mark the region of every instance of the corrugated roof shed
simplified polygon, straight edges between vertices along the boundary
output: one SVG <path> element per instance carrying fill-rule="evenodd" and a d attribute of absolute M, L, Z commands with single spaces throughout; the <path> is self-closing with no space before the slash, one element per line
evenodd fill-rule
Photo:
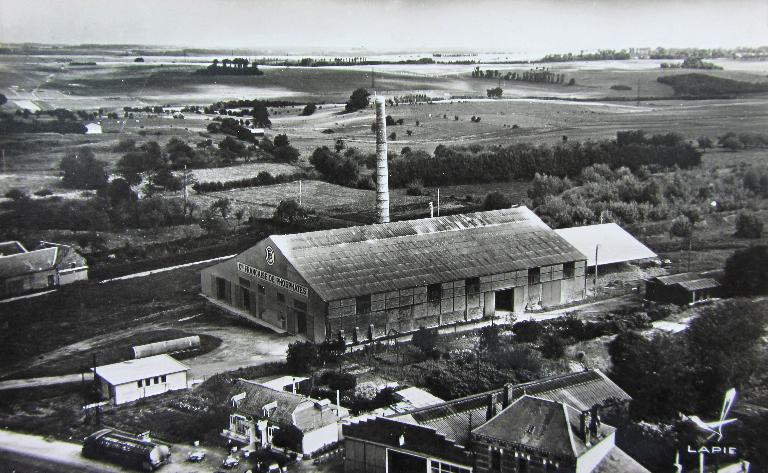
<path fill-rule="evenodd" d="M 552 230 L 527 207 L 516 208 L 372 225 L 290 235 L 276 235 L 271 238 L 291 264 L 325 301 L 355 297 L 376 292 L 382 292 L 513 271 L 587 259 L 584 255 Z"/>
<path fill-rule="evenodd" d="M 687 281 L 683 281 L 676 283 L 681 287 L 689 291 L 708 289 L 720 287 L 720 284 L 715 280 L 711 278 L 701 278 Z"/>
<path fill-rule="evenodd" d="M 599 244 L 598 255 L 598 261 L 600 265 L 656 258 L 656 254 L 615 223 L 593 225 L 558 229 L 555 232 L 588 257 L 587 266 L 595 266 L 595 247 Z"/>
<path fill-rule="evenodd" d="M 24 253 L 21 253 L 0 257 L 0 278 L 7 278 L 49 270 L 53 269 L 57 261 L 57 256 L 58 248 L 47 248 Z"/>
<path fill-rule="evenodd" d="M 696 279 L 700 279 L 699 275 L 695 273 L 680 273 L 678 274 L 669 275 L 663 276 L 657 276 L 652 279 L 666 286 L 674 285 L 681 282 L 694 280 Z"/>
<path fill-rule="evenodd" d="M 94 368 L 97 375 L 113 385 L 118 385 L 136 381 L 142 379 L 171 374 L 189 370 L 187 366 L 166 354 L 159 355 L 101 366 Z"/>
<path fill-rule="evenodd" d="M 394 394 L 410 405 L 414 408 L 420 408 L 438 404 L 445 402 L 443 399 L 439 398 L 424 390 L 416 387 L 410 387 L 399 390 Z"/>

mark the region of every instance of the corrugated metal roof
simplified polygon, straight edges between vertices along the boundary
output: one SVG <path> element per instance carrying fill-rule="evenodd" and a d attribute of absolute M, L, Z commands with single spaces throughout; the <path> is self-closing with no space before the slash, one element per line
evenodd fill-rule
<path fill-rule="evenodd" d="M 420 408 L 438 404 L 445 402 L 443 399 L 439 398 L 424 390 L 416 387 L 408 387 L 410 388 L 401 389 L 394 394 L 410 405 L 414 408 Z"/>
<path fill-rule="evenodd" d="M 695 280 L 700 278 L 699 274 L 693 273 L 681 273 L 677 274 L 662 276 L 658 276 L 651 279 L 654 280 L 662 284 L 667 286 L 676 284 L 681 282 Z"/>
<path fill-rule="evenodd" d="M 53 269 L 56 263 L 58 249 L 54 247 L 0 257 L 0 278 L 8 278 Z"/>
<path fill-rule="evenodd" d="M 355 227 L 299 234 L 271 236 L 272 240 L 294 267 L 321 297 L 327 301 L 354 297 L 362 295 L 513 271 L 586 259 L 584 255 L 553 231 L 526 206 L 509 209 Z"/>
<path fill-rule="evenodd" d="M 27 252 L 26 248 L 18 241 L 8 241 L 6 242 L 0 242 L 0 256 L 7 256 Z"/>
<path fill-rule="evenodd" d="M 560 229 L 555 230 L 555 232 L 588 257 L 587 266 L 595 266 L 595 248 L 598 244 L 598 261 L 600 265 L 655 258 L 656 254 L 615 223 L 593 225 Z"/>
<path fill-rule="evenodd" d="M 698 279 L 678 282 L 677 285 L 689 291 L 708 289 L 720 287 L 720 284 L 715 280 L 711 278 L 702 278 Z"/>
<path fill-rule="evenodd" d="M 159 355 L 101 366 L 96 367 L 95 371 L 97 375 L 113 385 L 118 385 L 136 381 L 140 379 L 144 379 L 190 370 L 187 366 L 166 354 Z"/>

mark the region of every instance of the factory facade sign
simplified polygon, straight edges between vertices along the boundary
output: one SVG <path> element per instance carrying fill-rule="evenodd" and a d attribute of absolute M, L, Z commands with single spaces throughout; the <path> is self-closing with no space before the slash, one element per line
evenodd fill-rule
<path fill-rule="evenodd" d="M 250 266 L 244 263 L 237 262 L 237 267 L 238 271 L 248 275 L 267 282 L 277 287 L 282 288 L 302 296 L 304 297 L 308 297 L 308 288 L 302 285 L 262 270 Z"/>

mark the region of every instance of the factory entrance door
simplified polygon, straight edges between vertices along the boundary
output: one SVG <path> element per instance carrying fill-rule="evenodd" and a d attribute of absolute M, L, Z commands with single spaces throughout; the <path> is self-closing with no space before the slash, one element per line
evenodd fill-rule
<path fill-rule="evenodd" d="M 501 290 L 495 292 L 496 306 L 496 310 L 507 311 L 514 311 L 514 288 L 507 289 Z"/>

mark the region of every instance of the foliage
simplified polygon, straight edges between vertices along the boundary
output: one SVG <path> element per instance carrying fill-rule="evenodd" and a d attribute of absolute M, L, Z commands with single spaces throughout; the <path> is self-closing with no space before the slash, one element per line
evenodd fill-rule
<path fill-rule="evenodd" d="M 541 347 L 541 351 L 544 357 L 552 359 L 557 359 L 562 358 L 565 352 L 566 344 L 565 340 L 556 334 L 547 334 L 542 338 Z"/>
<path fill-rule="evenodd" d="M 713 143 L 712 139 L 706 136 L 702 136 L 697 139 L 697 141 L 699 148 L 704 149 L 709 149 L 713 147 Z"/>
<path fill-rule="evenodd" d="M 761 238 L 763 231 L 763 223 L 757 215 L 750 213 L 742 212 L 738 214 L 736 221 L 736 231 L 735 236 L 743 238 Z"/>
<path fill-rule="evenodd" d="M 527 343 L 536 343 L 544 332 L 544 328 L 542 324 L 534 320 L 525 320 L 514 324 L 512 328 L 515 335 L 515 339 L 520 342 Z"/>
<path fill-rule="evenodd" d="M 747 93 L 758 93 L 768 91 L 768 83 L 754 83 L 725 78 L 717 77 L 699 73 L 694 73 L 690 74 L 680 74 L 657 77 L 658 82 L 673 87 L 675 95 L 680 96 L 713 97 L 720 97 L 737 95 Z"/>
<path fill-rule="evenodd" d="M 359 88 L 354 90 L 351 95 L 345 106 L 345 112 L 352 112 L 368 107 L 370 94 L 365 88 Z"/>
<path fill-rule="evenodd" d="M 275 147 L 287 146 L 290 144 L 288 136 L 285 134 L 279 134 L 274 137 L 273 143 Z"/>
<path fill-rule="evenodd" d="M 13 188 L 5 193 L 5 197 L 17 201 L 27 200 L 31 198 L 28 193 L 25 189 Z"/>
<path fill-rule="evenodd" d="M 7 103 L 7 97 L 5 95 L 1 94 L 0 95 L 0 106 L 5 105 L 3 104 Z"/>
<path fill-rule="evenodd" d="M 252 122 L 254 126 L 265 128 L 271 128 L 271 122 L 269 119 L 269 113 L 266 104 L 262 102 L 258 102 L 254 104 L 252 111 Z"/>
<path fill-rule="evenodd" d="M 756 245 L 736 252 L 727 259 L 725 266 L 725 273 L 722 281 L 725 289 L 729 293 L 736 296 L 748 296 L 768 294 L 768 245 Z"/>
<path fill-rule="evenodd" d="M 317 365 L 319 361 L 317 346 L 313 343 L 308 341 L 295 341 L 288 346 L 286 358 L 286 363 L 290 372 L 295 373 L 305 373 L 310 372 L 312 367 Z"/>
<path fill-rule="evenodd" d="M 424 187 L 420 180 L 415 180 L 408 184 L 406 191 L 406 195 L 415 196 L 419 196 L 424 195 Z"/>
<path fill-rule="evenodd" d="M 309 116 L 315 113 L 317 106 L 313 103 L 308 103 L 303 109 L 301 113 L 302 116 Z"/>
<path fill-rule="evenodd" d="M 297 201 L 293 199 L 285 199 L 280 201 L 273 215 L 273 219 L 276 221 L 290 224 L 303 221 L 308 218 L 309 214 L 305 208 L 299 205 Z"/>
<path fill-rule="evenodd" d="M 309 178 L 309 175 L 302 172 L 291 174 L 282 174 L 274 176 L 264 170 L 255 177 L 222 182 L 216 181 L 210 181 L 194 183 L 192 187 L 194 191 L 200 193 L 227 190 L 229 189 L 255 187 L 284 183 Z"/>
<path fill-rule="evenodd" d="M 84 148 L 77 154 L 71 154 L 64 157 L 60 163 L 59 167 L 63 173 L 63 185 L 70 188 L 89 189 L 98 189 L 104 187 L 107 183 L 106 162 L 102 161 L 96 159 L 94 153 L 88 148 Z"/>
<path fill-rule="evenodd" d="M 331 151 L 327 146 L 315 149 L 309 161 L 329 182 L 347 186 L 354 186 L 358 182 L 360 173 L 358 164 L 351 155 L 347 155 L 341 156 Z"/>
<path fill-rule="evenodd" d="M 485 352 L 494 353 L 498 351 L 501 345 L 500 334 L 500 328 L 496 325 L 482 327 L 479 334 L 478 346 L 479 350 Z"/>
<path fill-rule="evenodd" d="M 320 378 L 321 383 L 328 385 L 331 390 L 336 391 L 336 390 L 345 391 L 354 389 L 356 385 L 356 377 L 353 375 L 345 372 L 337 371 L 325 371 Z"/>
<path fill-rule="evenodd" d="M 669 232 L 671 236 L 682 238 L 686 239 L 690 237 L 693 231 L 693 224 L 689 218 L 684 215 L 680 215 L 672 221 Z"/>
<path fill-rule="evenodd" d="M 495 87 L 497 88 L 487 89 L 487 94 L 488 98 L 501 98 L 503 93 L 503 90 L 499 87 Z"/>
<path fill-rule="evenodd" d="M 297 161 L 301 153 L 294 147 L 289 145 L 284 146 L 277 146 L 272 150 L 272 154 L 275 160 L 279 162 L 289 163 L 293 163 Z"/>
<path fill-rule="evenodd" d="M 439 356 L 439 353 L 437 349 L 438 335 L 438 330 L 435 328 L 420 327 L 412 336 L 412 344 L 420 350 L 424 356 L 431 357 Z"/>
<path fill-rule="evenodd" d="M 493 210 L 510 208 L 512 205 L 511 199 L 502 193 L 498 191 L 494 191 L 487 194 L 484 199 L 482 205 L 483 210 Z"/>
<path fill-rule="evenodd" d="M 217 59 L 213 59 L 211 64 L 205 68 L 194 71 L 194 74 L 203 75 L 240 75 L 259 76 L 265 74 L 259 68 L 256 62 L 251 63 L 247 58 L 242 58 L 238 57 L 232 59 L 226 58 L 220 61 Z"/>

